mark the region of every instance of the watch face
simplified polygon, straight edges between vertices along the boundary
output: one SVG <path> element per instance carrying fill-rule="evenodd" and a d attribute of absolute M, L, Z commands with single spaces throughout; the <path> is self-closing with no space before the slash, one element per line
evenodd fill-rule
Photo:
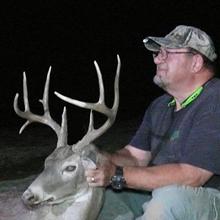
<path fill-rule="evenodd" d="M 124 188 L 122 187 L 124 187 L 126 182 L 123 176 L 113 176 L 111 179 L 111 185 L 113 189 L 115 189 L 120 190 Z"/>
<path fill-rule="evenodd" d="M 113 189 L 119 190 L 123 189 L 124 185 L 125 187 L 126 182 L 124 177 L 123 176 L 123 167 L 117 166 L 116 167 L 115 174 L 116 175 L 112 176 L 110 183 Z"/>

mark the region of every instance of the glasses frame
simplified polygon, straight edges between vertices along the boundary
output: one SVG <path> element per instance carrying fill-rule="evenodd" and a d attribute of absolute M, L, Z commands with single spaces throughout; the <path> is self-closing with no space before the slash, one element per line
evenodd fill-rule
<path fill-rule="evenodd" d="M 160 54 L 160 59 L 165 60 L 168 58 L 169 54 L 190 54 L 197 55 L 192 51 L 167 51 L 167 50 L 163 48 L 164 49 L 157 50 L 159 51 L 154 51 L 152 55 L 153 55 L 153 58 L 155 58 L 159 56 Z"/>

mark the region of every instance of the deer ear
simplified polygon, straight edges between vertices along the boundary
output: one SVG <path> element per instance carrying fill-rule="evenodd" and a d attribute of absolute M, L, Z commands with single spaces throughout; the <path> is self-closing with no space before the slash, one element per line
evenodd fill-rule
<path fill-rule="evenodd" d="M 90 158 L 83 158 L 82 163 L 84 167 L 84 168 L 89 169 L 96 169 L 97 167 L 95 163 L 94 164 L 94 160 L 93 162 Z"/>
<path fill-rule="evenodd" d="M 94 169 L 97 167 L 96 164 L 97 154 L 96 156 L 95 152 L 91 151 L 85 153 L 84 151 L 84 155 L 82 157 L 82 161 L 83 165 L 85 168 Z"/>

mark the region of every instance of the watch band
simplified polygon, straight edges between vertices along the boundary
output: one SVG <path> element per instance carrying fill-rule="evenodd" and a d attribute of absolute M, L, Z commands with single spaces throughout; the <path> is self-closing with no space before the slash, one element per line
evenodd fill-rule
<path fill-rule="evenodd" d="M 116 166 L 115 175 L 119 176 L 123 176 L 123 167 L 119 166 Z"/>

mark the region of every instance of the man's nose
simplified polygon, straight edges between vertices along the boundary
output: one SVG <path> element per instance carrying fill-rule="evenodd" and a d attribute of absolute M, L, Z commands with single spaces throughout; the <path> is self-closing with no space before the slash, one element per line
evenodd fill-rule
<path fill-rule="evenodd" d="M 163 60 L 161 55 L 159 53 L 158 56 L 154 57 L 154 62 L 155 64 L 159 64 L 165 61 Z"/>

